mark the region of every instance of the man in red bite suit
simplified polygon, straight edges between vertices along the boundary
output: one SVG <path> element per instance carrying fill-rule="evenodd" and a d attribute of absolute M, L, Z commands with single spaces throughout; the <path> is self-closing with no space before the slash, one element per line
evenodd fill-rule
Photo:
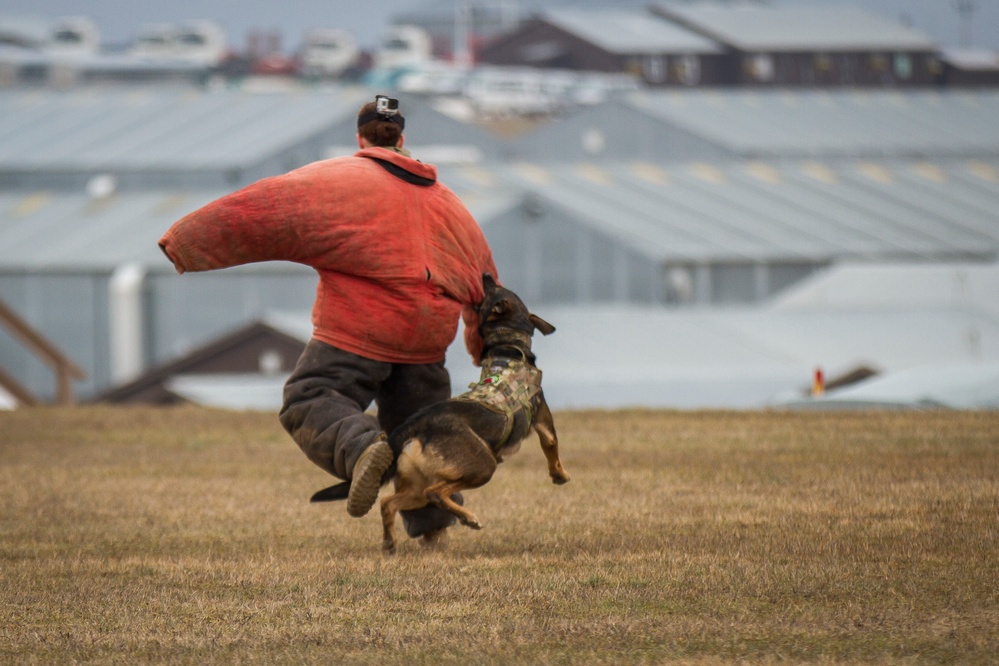
<path fill-rule="evenodd" d="M 395 100 L 379 95 L 359 110 L 357 139 L 360 150 L 352 156 L 316 162 L 282 175 L 262 180 L 212 202 L 177 221 L 158 242 L 179 273 L 217 269 L 254 262 L 284 260 L 310 265 L 320 274 L 312 315 L 313 334 L 286 385 L 279 420 L 310 460 L 334 476 L 349 481 L 348 514 L 363 517 L 375 503 L 384 475 L 394 458 L 385 436 L 416 410 L 450 397 L 450 378 L 444 365 L 445 351 L 456 335 L 459 313 L 465 324 L 465 344 L 477 365 L 482 347 L 475 307 L 483 297 L 482 275 L 498 273 L 479 225 L 454 193 L 437 181 L 436 167 L 414 160 L 403 146 L 404 119 Z M 452 524 L 454 516 L 432 506 L 403 514 L 412 537 Z M 365 412 L 373 400 L 378 405 L 377 417 Z"/>

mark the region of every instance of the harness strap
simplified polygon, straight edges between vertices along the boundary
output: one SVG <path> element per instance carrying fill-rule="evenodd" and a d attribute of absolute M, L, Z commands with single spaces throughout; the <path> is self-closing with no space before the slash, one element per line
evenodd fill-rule
<path fill-rule="evenodd" d="M 524 361 L 513 361 L 506 367 L 484 366 L 478 383 L 470 385 L 470 391 L 452 399 L 478 404 L 505 417 L 504 431 L 496 449 L 502 449 L 508 441 L 512 433 L 517 412 L 525 411 L 529 424 L 533 419 L 532 400 L 540 390 L 542 372 Z"/>

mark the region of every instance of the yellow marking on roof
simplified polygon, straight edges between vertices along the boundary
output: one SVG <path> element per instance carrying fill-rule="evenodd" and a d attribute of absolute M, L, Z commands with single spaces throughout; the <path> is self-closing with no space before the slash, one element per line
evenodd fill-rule
<path fill-rule="evenodd" d="M 983 180 L 991 182 L 999 182 L 999 169 L 987 163 L 979 161 L 972 161 L 968 163 L 968 168 L 971 173 Z"/>
<path fill-rule="evenodd" d="M 94 103 L 96 96 L 93 90 L 88 89 L 86 90 L 80 90 L 72 94 L 69 98 L 70 105 L 76 107 L 89 106 Z"/>
<path fill-rule="evenodd" d="M 927 180 L 940 183 L 947 181 L 947 174 L 937 165 L 926 162 L 922 162 L 915 165 L 913 169 L 918 175 Z"/>
<path fill-rule="evenodd" d="M 16 105 L 19 107 L 24 107 L 36 105 L 42 101 L 42 94 L 39 92 L 30 92 L 32 93 L 20 94 L 16 97 Z"/>
<path fill-rule="evenodd" d="M 859 106 L 869 106 L 871 100 L 870 95 L 864 92 L 854 92 L 852 98 L 855 104 Z"/>
<path fill-rule="evenodd" d="M 981 106 L 981 102 L 977 95 L 968 92 L 964 92 L 959 94 L 958 98 L 963 103 L 969 106 L 977 107 Z"/>
<path fill-rule="evenodd" d="M 481 186 L 491 186 L 496 184 L 496 180 L 493 174 L 480 168 L 469 166 L 462 169 L 462 175 L 469 179 L 471 181 Z"/>
<path fill-rule="evenodd" d="M 534 164 L 521 162 L 515 165 L 515 169 L 525 178 L 532 181 L 537 184 L 542 185 L 550 185 L 553 180 L 551 173 L 546 169 Z"/>
<path fill-rule="evenodd" d="M 84 208 L 84 215 L 90 216 L 99 214 L 109 209 L 117 202 L 118 198 L 114 193 L 107 196 L 92 198 L 88 201 Z"/>
<path fill-rule="evenodd" d="M 762 181 L 774 184 L 780 183 L 782 179 L 779 171 L 770 165 L 763 162 L 756 161 L 747 164 L 746 169 L 748 174 Z"/>
<path fill-rule="evenodd" d="M 636 162 L 631 165 L 631 170 L 640 178 L 654 184 L 661 185 L 669 185 L 671 182 L 669 175 L 665 170 L 658 166 L 647 162 Z"/>
<path fill-rule="evenodd" d="M 14 207 L 12 211 L 13 216 L 21 218 L 29 216 L 37 212 L 46 206 L 50 200 L 50 196 L 48 192 L 36 192 L 21 199 Z"/>
<path fill-rule="evenodd" d="M 147 103 L 152 98 L 148 91 L 144 90 L 138 90 L 140 91 L 131 92 L 126 98 L 126 103 L 130 106 L 136 107 L 137 106 L 141 106 Z"/>
<path fill-rule="evenodd" d="M 695 176 L 703 180 L 714 183 L 721 183 L 725 182 L 725 174 L 719 169 L 707 163 L 694 163 L 689 166 L 691 173 Z"/>
<path fill-rule="evenodd" d="M 687 101 L 687 97 L 675 91 L 671 91 L 665 94 L 665 98 L 669 103 L 675 106 L 685 106 Z M 639 97 L 639 99 L 645 99 L 640 97 Z"/>
<path fill-rule="evenodd" d="M 803 166 L 802 170 L 805 174 L 814 179 L 825 183 L 834 184 L 838 183 L 838 178 L 834 171 L 825 165 L 815 162 L 809 162 Z"/>
<path fill-rule="evenodd" d="M 604 170 L 593 164 L 589 163 L 583 163 L 576 166 L 576 173 L 581 177 L 595 184 L 606 186 L 612 184 L 611 178 Z"/>
<path fill-rule="evenodd" d="M 887 184 L 893 182 L 893 177 L 891 171 L 881 165 L 865 162 L 858 164 L 858 170 L 865 176 L 874 181 Z"/>
<path fill-rule="evenodd" d="M 181 194 L 175 194 L 166 196 L 159 201 L 151 212 L 155 215 L 162 215 L 170 213 L 179 208 L 188 199 L 187 195 Z"/>

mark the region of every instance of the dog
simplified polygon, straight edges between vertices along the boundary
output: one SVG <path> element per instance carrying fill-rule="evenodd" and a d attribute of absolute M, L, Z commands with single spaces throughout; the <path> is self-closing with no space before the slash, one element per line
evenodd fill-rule
<path fill-rule="evenodd" d="M 555 327 L 532 313 L 515 293 L 499 286 L 489 274 L 482 276 L 485 295 L 478 308 L 480 323 L 478 331 L 483 340 L 480 381 L 464 394 L 425 408 L 412 415 L 388 437 L 396 459 L 383 482 L 394 481 L 394 493 L 382 499 L 380 505 L 383 528 L 382 550 L 389 555 L 396 553 L 395 520 L 397 512 L 422 508 L 432 504 L 454 515 L 462 524 L 480 530 L 483 524 L 472 512 L 455 502 L 451 496 L 464 490 L 481 487 L 489 481 L 504 458 L 515 453 L 532 429 L 537 433 L 553 483 L 560 485 L 571 480 L 561 462 L 552 414 L 541 389 L 541 371 L 537 368 L 531 347 L 534 330 L 550 336 Z M 325 501 L 345 497 L 349 481 L 316 493 L 311 501 Z M 425 545 L 435 544 L 447 528 L 442 528 L 423 535 Z"/>

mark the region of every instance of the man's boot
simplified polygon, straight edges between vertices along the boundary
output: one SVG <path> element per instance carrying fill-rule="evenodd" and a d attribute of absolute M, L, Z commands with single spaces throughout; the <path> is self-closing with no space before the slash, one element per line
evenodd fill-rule
<path fill-rule="evenodd" d="M 376 502 L 382 485 L 382 479 L 393 461 L 393 453 L 385 435 L 381 434 L 378 438 L 363 451 L 353 467 L 347 505 L 348 514 L 353 517 L 360 517 L 366 515 Z"/>

